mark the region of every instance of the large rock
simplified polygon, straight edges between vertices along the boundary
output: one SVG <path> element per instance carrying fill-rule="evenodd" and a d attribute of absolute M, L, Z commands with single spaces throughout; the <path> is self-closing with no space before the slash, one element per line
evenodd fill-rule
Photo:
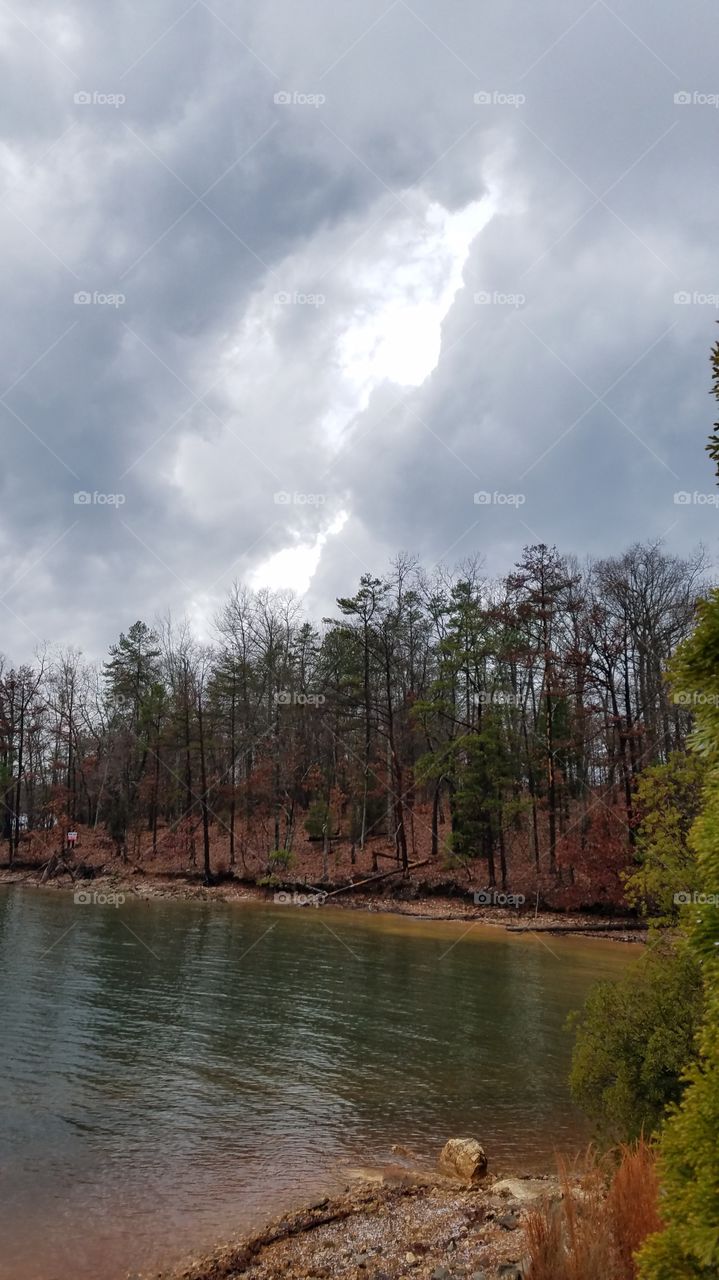
<path fill-rule="evenodd" d="M 469 1184 L 477 1181 L 485 1175 L 487 1170 L 487 1157 L 480 1143 L 475 1138 L 455 1138 L 449 1140 L 440 1153 L 439 1162 L 440 1169 L 444 1172 Z"/>

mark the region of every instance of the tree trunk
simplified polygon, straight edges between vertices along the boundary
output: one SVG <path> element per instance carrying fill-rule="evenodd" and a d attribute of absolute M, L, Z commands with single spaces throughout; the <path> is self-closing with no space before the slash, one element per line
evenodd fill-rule
<path fill-rule="evenodd" d="M 203 839 L 204 881 L 207 886 L 212 882 L 210 854 L 209 818 L 207 775 L 206 768 L 206 755 L 203 708 L 203 691 L 201 687 L 198 692 L 197 707 L 201 780 L 201 809 L 203 832 Z"/>

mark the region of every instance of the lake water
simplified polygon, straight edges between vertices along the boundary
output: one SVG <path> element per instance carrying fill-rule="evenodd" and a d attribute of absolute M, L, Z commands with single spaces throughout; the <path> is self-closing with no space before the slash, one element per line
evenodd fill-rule
<path fill-rule="evenodd" d="M 619 975 L 631 949 L 606 942 L 511 936 L 499 930 L 397 917 L 277 905 L 126 901 L 121 907 L 74 903 L 71 895 L 13 887 L 0 891 L 0 1277 L 4 1280 L 116 1280 L 135 1270 L 173 1263 L 312 1195 L 344 1184 L 348 1167 L 390 1161 L 393 1142 L 432 1159 L 447 1137 L 473 1133 L 485 1144 L 491 1167 L 526 1172 L 553 1169 L 555 1150 L 573 1151 L 587 1140 L 587 1130 L 568 1098 L 566 1080 L 571 1044 L 564 1022 L 597 977 Z"/>

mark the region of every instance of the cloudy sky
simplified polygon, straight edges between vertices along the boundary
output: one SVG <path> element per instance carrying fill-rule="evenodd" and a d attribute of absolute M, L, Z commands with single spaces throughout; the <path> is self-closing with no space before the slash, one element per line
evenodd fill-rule
<path fill-rule="evenodd" d="M 136 618 L 187 612 L 202 635 L 231 581 L 295 588 L 318 617 L 367 570 L 380 573 L 396 550 L 414 550 L 428 566 L 481 553 L 491 573 L 508 570 L 526 542 L 545 541 L 581 555 L 614 553 L 635 539 L 662 538 L 677 552 L 703 542 L 715 558 L 717 511 L 704 444 L 713 417 L 708 362 L 719 306 L 716 236 L 719 75 L 716 0 L 556 0 L 540 6 L 514 0 L 287 0 L 19 1 L 0 4 L 2 139 L 0 146 L 4 334 L 0 350 L 2 650 L 17 661 L 46 639 L 98 653 Z"/>

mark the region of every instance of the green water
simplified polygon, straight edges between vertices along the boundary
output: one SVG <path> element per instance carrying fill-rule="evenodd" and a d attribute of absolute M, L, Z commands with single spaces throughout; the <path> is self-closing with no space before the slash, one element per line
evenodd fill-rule
<path fill-rule="evenodd" d="M 119 907 L 83 904 L 56 892 L 13 888 L 0 892 L 0 1206 L 0 1277 L 15 1280 L 116 1280 L 133 1270 L 174 1262 L 317 1192 L 342 1184 L 348 1167 L 391 1161 L 390 1146 L 398 1142 L 431 1159 L 448 1136 L 469 1133 L 481 1138 L 493 1167 L 534 1172 L 554 1167 L 554 1150 L 574 1151 L 588 1133 L 569 1100 L 565 1081 L 571 1044 L 563 1023 L 596 977 L 618 975 L 632 951 L 615 943 L 514 937 L 495 929 L 291 906 L 128 901 Z"/>

